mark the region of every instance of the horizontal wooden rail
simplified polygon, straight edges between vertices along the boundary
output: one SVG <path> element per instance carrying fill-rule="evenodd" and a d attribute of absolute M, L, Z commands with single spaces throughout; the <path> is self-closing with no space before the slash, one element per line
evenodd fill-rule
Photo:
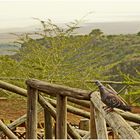
<path fill-rule="evenodd" d="M 114 110 L 119 114 L 125 119 L 133 122 L 138 123 L 140 124 L 140 115 L 138 114 L 134 114 L 130 112 L 126 112 L 116 109 Z"/>
<path fill-rule="evenodd" d="M 115 81 L 104 81 L 100 80 L 101 83 L 108 84 L 113 84 L 122 85 L 126 85 L 139 86 L 140 84 L 140 82 L 131 82 L 123 81 L 125 82 Z M 95 83 L 96 80 L 87 80 L 84 82 L 89 83 Z"/>
<path fill-rule="evenodd" d="M 68 101 L 69 101 L 78 105 L 85 107 L 90 108 L 90 101 L 86 100 L 79 100 L 75 98 L 69 97 L 68 96 Z"/>
<path fill-rule="evenodd" d="M 82 99 L 89 100 L 89 96 L 91 92 L 92 91 L 83 90 L 75 88 L 73 88 L 65 86 L 53 84 L 46 82 L 41 81 L 34 79 L 29 79 L 31 80 L 27 80 L 26 83 L 33 88 L 35 88 L 39 90 L 39 91 L 46 92 L 50 95 L 52 92 L 54 96 L 55 93 L 55 96 L 59 94 L 59 95 L 71 97 L 79 99 Z"/>
<path fill-rule="evenodd" d="M 27 90 L 24 89 L 14 85 L 0 80 L 0 88 L 13 92 L 14 92 L 22 96 L 25 96 L 26 98 L 27 94 Z"/>

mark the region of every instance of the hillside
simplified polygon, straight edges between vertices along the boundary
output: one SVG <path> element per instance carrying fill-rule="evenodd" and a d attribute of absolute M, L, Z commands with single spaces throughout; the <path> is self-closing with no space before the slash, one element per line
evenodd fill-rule
<path fill-rule="evenodd" d="M 140 36 L 132 35 L 120 35 L 116 36 L 108 36 L 102 37 L 99 39 L 94 39 L 94 37 L 85 45 L 77 50 L 77 54 L 73 57 L 76 58 L 72 60 L 72 63 L 76 63 L 76 65 L 81 64 L 80 69 L 83 70 L 87 67 L 92 67 L 96 72 L 100 71 L 100 74 L 105 74 L 105 76 L 109 76 L 110 78 L 110 80 L 122 80 L 122 79 L 119 75 L 119 71 L 126 73 L 124 74 L 129 74 L 132 76 L 138 76 L 136 72 L 136 70 L 140 71 Z"/>
<path fill-rule="evenodd" d="M 95 78 L 94 79 L 98 78 L 102 75 L 104 75 L 103 79 L 105 80 L 107 75 L 110 81 L 111 80 L 122 80 L 121 76 L 119 75 L 120 71 L 125 73 L 126 74 L 130 74 L 130 76 L 137 77 L 138 75 L 136 71 L 140 71 L 140 36 L 134 35 L 108 35 L 99 37 L 83 35 L 84 36 L 76 36 L 69 38 L 65 38 L 66 43 L 61 53 L 61 55 L 65 57 L 64 58 L 62 62 L 65 67 L 63 67 L 63 72 L 64 74 L 66 68 L 70 66 L 72 71 L 76 73 L 82 71 L 88 71 L 89 68 L 94 70 L 93 71 L 97 73 L 97 75 L 92 74 L 92 70 L 90 74 L 89 72 L 90 76 L 89 79 Z M 1 49 L 4 49 L 0 52 L 9 51 L 11 54 L 10 45 L 5 47 L 6 46 L 1 45 Z M 45 43 L 45 40 L 39 39 L 38 42 L 40 44 L 44 47 L 48 49 L 47 43 Z M 58 41 L 54 38 L 55 42 L 57 42 Z"/>
<path fill-rule="evenodd" d="M 7 82 L 11 82 L 11 77 L 14 84 L 25 87 L 25 80 L 29 78 L 33 78 L 45 80 L 50 82 L 54 82 L 60 84 L 64 84 L 69 86 L 76 87 L 84 89 L 95 89 L 94 84 L 88 84 L 84 82 L 87 80 L 91 80 L 96 79 L 103 80 L 126 81 L 131 82 L 135 81 L 139 81 L 140 75 L 140 36 L 136 34 L 120 35 L 105 35 L 102 31 L 98 29 L 94 30 L 87 35 L 72 35 L 71 31 L 76 28 L 71 28 L 65 31 L 60 28 L 59 29 L 56 25 L 57 29 L 52 31 L 56 33 L 56 36 L 48 37 L 46 34 L 47 29 L 43 30 L 42 39 L 32 39 L 28 34 L 23 36 L 19 42 L 22 41 L 22 46 L 19 50 L 17 54 L 10 56 L 1 56 L 0 63 L 1 63 L 0 67 L 1 77 L 2 79 L 4 77 Z M 139 93 L 138 87 L 133 89 L 134 92 Z M 118 90 L 121 87 L 117 87 Z M 50 34 L 53 32 L 49 32 Z"/>

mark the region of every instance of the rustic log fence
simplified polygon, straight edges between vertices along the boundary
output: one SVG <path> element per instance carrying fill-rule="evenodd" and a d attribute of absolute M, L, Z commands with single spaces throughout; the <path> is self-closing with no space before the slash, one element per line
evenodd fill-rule
<path fill-rule="evenodd" d="M 28 128 L 27 131 L 31 134 L 26 136 L 28 137 L 26 138 L 36 138 L 36 128 L 37 130 L 36 124 L 35 126 L 36 121 L 33 122 L 28 120 L 33 117 L 35 121 L 37 117 L 37 112 L 36 115 L 34 113 L 36 109 L 37 99 L 38 95 L 37 90 L 46 93 L 50 95 L 56 96 L 57 100 L 56 109 L 57 116 L 56 114 L 56 138 L 59 139 L 66 139 L 67 137 L 67 97 L 70 97 L 75 98 L 81 100 L 90 100 L 90 106 L 91 110 L 90 117 L 90 138 L 99 138 L 99 139 L 103 138 L 107 139 L 108 138 L 107 134 L 106 121 L 117 135 L 118 135 L 119 138 L 126 138 L 133 139 L 140 138 L 139 134 L 119 115 L 117 113 L 113 112 L 107 114 L 103 109 L 103 104 L 100 99 L 98 93 L 94 92 L 93 94 L 92 92 L 78 89 L 66 87 L 36 80 L 29 80 L 25 83 L 30 87 L 28 91 L 29 96 L 33 96 L 31 95 L 35 94 L 37 95 L 34 95 L 36 103 L 29 102 L 28 107 L 29 112 L 27 115 L 29 119 L 27 119 L 27 124 L 34 126 L 34 128 Z M 30 114 L 34 114 L 31 118 Z"/>
<path fill-rule="evenodd" d="M 0 122 L 0 129 L 1 127 L 0 136 L 3 132 L 10 138 L 17 138 L 12 131 L 19 125 L 27 120 L 26 135 L 26 139 L 37 139 L 37 114 L 40 109 L 38 109 L 38 102 L 43 107 L 44 113 L 44 123 L 45 130 L 44 139 L 51 139 L 55 138 L 60 139 L 65 139 L 69 138 L 76 139 L 84 139 L 88 138 L 101 139 L 108 139 L 108 130 L 107 126 L 108 124 L 117 137 L 123 139 L 140 139 L 140 134 L 131 127 L 129 123 L 124 120 L 124 119 L 135 122 L 135 123 L 140 124 L 140 115 L 138 115 L 131 113 L 118 110 L 109 113 L 105 112 L 102 108 L 104 104 L 101 102 L 100 97 L 98 92 L 94 92 L 73 88 L 68 87 L 60 85 L 53 84 L 33 79 L 31 79 L 26 81 L 27 86 L 27 90 L 18 87 L 8 83 L 0 81 L 0 88 L 13 92 L 28 98 L 27 107 L 27 113 L 7 126 Z M 67 112 L 70 112 L 74 114 L 82 116 L 85 118 L 90 119 L 90 130 L 86 131 L 76 130 L 67 120 Z M 82 110 L 67 104 L 68 101 L 84 107 L 90 108 L 90 112 Z M 56 137 L 53 136 L 53 127 L 52 117 L 56 122 Z M 48 97 L 48 95 L 56 98 L 56 100 Z M 9 129 L 3 129 L 7 127 Z"/>

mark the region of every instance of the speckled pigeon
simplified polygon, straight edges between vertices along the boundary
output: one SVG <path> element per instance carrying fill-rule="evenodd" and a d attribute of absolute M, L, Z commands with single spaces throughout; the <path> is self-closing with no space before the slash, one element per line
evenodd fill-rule
<path fill-rule="evenodd" d="M 106 88 L 106 87 L 102 85 L 100 81 L 96 80 L 98 81 L 95 82 L 99 89 L 101 97 L 102 102 L 108 106 L 106 107 L 110 107 L 111 109 L 116 108 L 118 108 L 125 111 L 131 111 L 131 110 L 130 106 L 129 106 L 120 99 L 122 98 L 119 98 L 119 96 L 111 90 Z"/>

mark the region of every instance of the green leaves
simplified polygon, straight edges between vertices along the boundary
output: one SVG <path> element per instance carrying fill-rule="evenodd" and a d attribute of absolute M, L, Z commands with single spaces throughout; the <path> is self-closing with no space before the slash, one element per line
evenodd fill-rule
<path fill-rule="evenodd" d="M 0 60 L 0 67 L 1 77 L 17 77 L 23 79 L 34 78 L 67 85 L 84 89 L 95 89 L 94 84 L 88 84 L 84 82 L 87 80 L 94 80 L 92 79 L 107 80 L 122 81 L 129 82 L 138 81 L 139 71 L 140 71 L 139 67 L 140 61 L 139 57 L 140 47 L 139 37 L 135 35 L 109 35 L 111 36 L 103 35 L 102 31 L 98 29 L 92 30 L 89 35 L 74 35 L 74 33 L 79 26 L 79 21 L 75 21 L 67 25 L 63 28 L 56 25 L 50 20 L 44 21 L 37 19 L 41 24 L 41 31 L 34 34 L 42 37 L 36 40 L 31 38 L 31 34 L 27 33 L 19 36 L 18 42 L 22 45 L 17 54 L 13 56 L 2 56 Z M 24 81 L 12 81 L 21 86 L 25 86 Z M 137 93 L 137 87 L 136 90 L 132 89 Z M 137 68 L 137 73 L 135 73 Z"/>

